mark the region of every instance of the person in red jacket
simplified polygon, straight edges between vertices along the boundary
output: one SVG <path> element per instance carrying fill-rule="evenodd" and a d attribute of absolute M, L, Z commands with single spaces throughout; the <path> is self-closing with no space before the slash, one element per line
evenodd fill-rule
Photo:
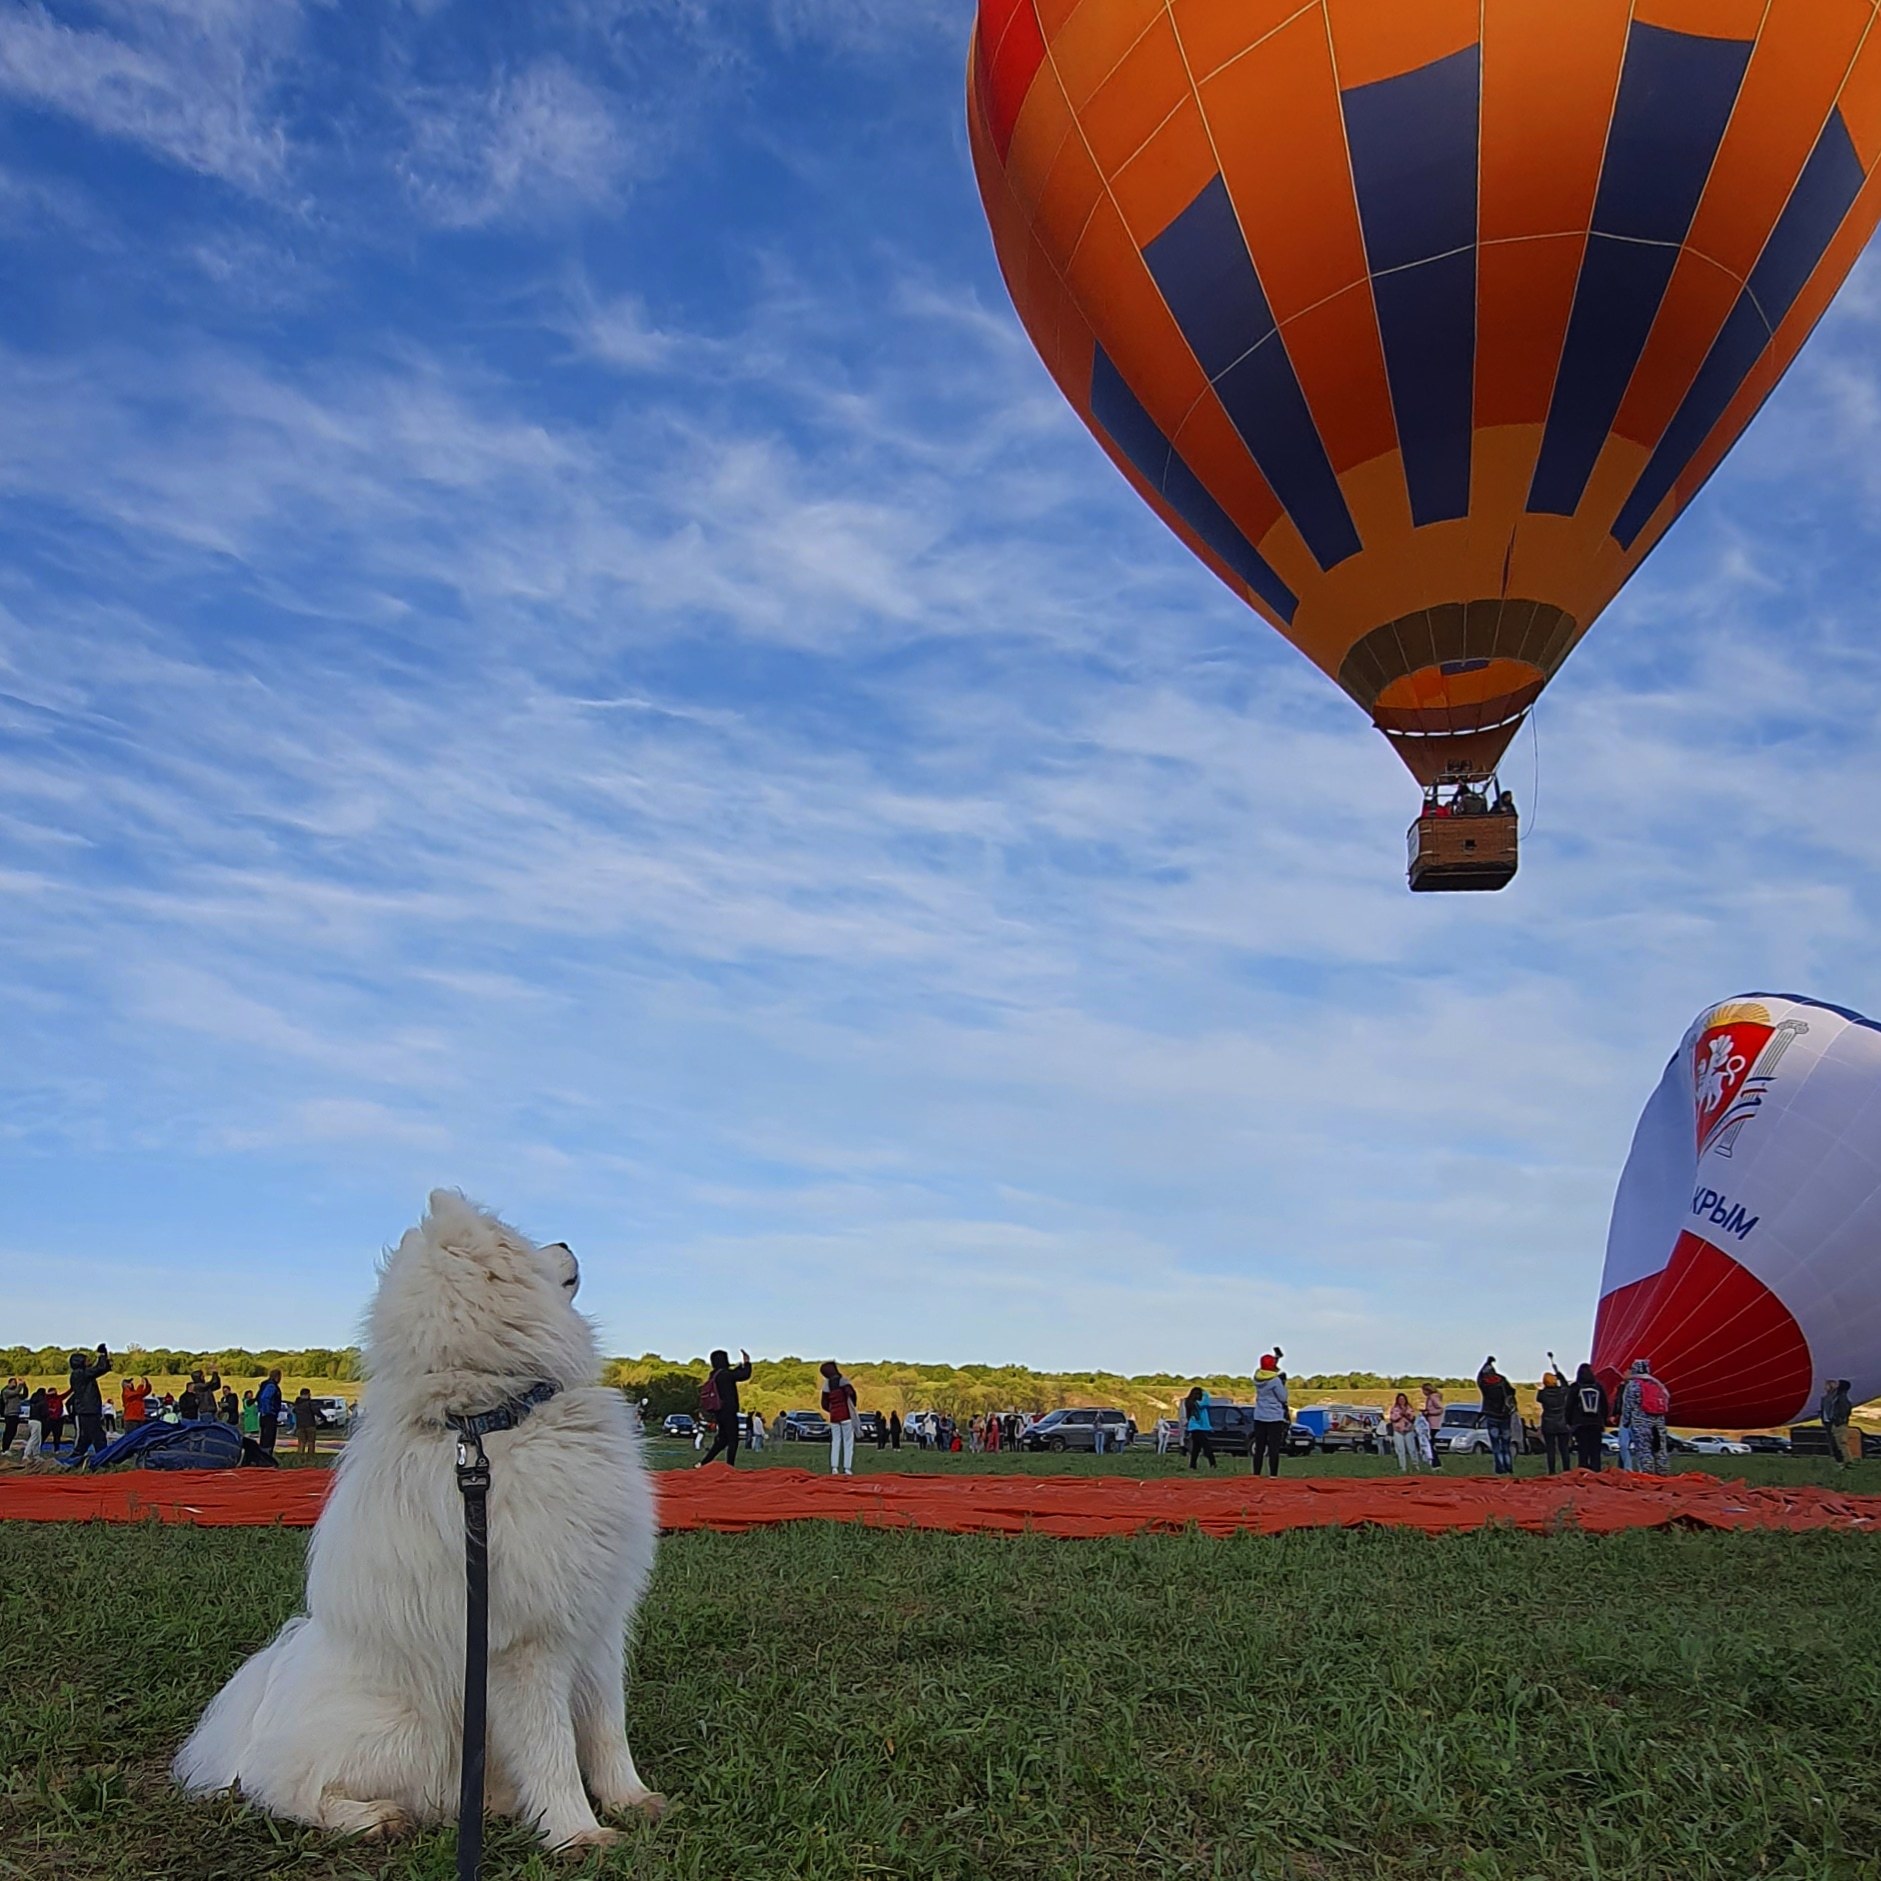
<path fill-rule="evenodd" d="M 122 1422 L 126 1428 L 142 1425 L 146 1421 L 148 1400 L 151 1394 L 151 1387 L 147 1376 L 135 1382 L 126 1377 L 121 1392 Z"/>
<path fill-rule="evenodd" d="M 48 1387 L 46 1394 L 46 1424 L 43 1442 L 45 1447 L 54 1448 L 62 1441 L 65 1412 L 65 1396 L 55 1387 Z"/>

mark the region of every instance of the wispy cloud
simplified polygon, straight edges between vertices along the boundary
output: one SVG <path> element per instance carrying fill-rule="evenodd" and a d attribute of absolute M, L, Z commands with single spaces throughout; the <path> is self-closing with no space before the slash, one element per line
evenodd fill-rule
<path fill-rule="evenodd" d="M 101 8 L 105 24 L 93 28 L 72 24 L 46 6 L 29 1 L 0 14 L 0 96 L 73 119 L 95 133 L 141 146 L 161 158 L 254 192 L 278 180 L 286 160 L 287 137 L 270 104 L 277 60 L 298 34 L 299 9 L 294 0 L 120 0 Z"/>
<path fill-rule="evenodd" d="M 408 191 L 422 214 L 448 227 L 467 228 L 518 217 L 596 209 L 611 200 L 636 160 L 636 141 L 609 96 L 558 58 L 541 58 L 518 73 L 501 72 L 487 84 L 471 88 L 413 91 L 403 100 L 410 140 L 399 165 Z"/>

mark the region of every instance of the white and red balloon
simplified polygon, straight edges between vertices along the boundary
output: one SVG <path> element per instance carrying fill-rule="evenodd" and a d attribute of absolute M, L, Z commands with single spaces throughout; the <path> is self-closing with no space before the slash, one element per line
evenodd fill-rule
<path fill-rule="evenodd" d="M 1881 1026 L 1852 1012 L 1791 996 L 1750 995 L 1710 1008 L 1694 1022 L 1640 1119 L 1613 1208 L 1592 1363 L 1611 1388 L 1638 1357 L 1646 1357 L 1671 1391 L 1674 1422 L 1742 1428 L 1787 1423 L 1810 1412 L 1825 1377 L 1848 1378 L 1856 1404 L 1881 1394 Z"/>

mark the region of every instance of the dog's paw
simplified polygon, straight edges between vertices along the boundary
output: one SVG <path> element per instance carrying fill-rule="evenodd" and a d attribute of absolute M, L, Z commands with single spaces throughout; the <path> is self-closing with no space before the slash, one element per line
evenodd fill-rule
<path fill-rule="evenodd" d="M 408 1833 L 414 1825 L 410 1816 L 399 1804 L 388 1800 L 364 1801 L 328 1796 L 321 1804 L 321 1825 L 330 1831 L 372 1842 L 389 1841 Z"/>
<path fill-rule="evenodd" d="M 619 1845 L 627 1839 L 623 1831 L 596 1826 L 593 1830 L 583 1830 L 555 1845 L 553 1852 L 566 1859 L 579 1859 L 596 1850 L 605 1850 Z"/>
<path fill-rule="evenodd" d="M 658 1823 L 668 1808 L 667 1800 L 663 1795 L 642 1789 L 637 1795 L 623 1798 L 608 1798 L 601 1803 L 602 1812 L 615 1818 L 637 1816 L 650 1823 Z"/>

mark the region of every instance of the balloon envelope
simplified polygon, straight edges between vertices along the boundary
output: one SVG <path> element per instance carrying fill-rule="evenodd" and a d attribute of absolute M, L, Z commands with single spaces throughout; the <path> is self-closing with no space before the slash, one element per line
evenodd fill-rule
<path fill-rule="evenodd" d="M 1420 779 L 1492 766 L 1546 682 L 1718 463 L 1792 360 L 1881 216 L 1881 34 L 1867 0 L 980 0 L 969 77 L 969 130 L 982 197 L 1014 306 L 1065 395 L 1139 493 L 1211 568 L 1365 709 Z"/>
<path fill-rule="evenodd" d="M 1791 996 L 1749 995 L 1710 1009 L 1695 1020 L 1640 1119 L 1614 1204 L 1592 1362 L 1611 1388 L 1640 1356 L 1670 1388 L 1675 1421 L 1740 1428 L 1789 1422 L 1812 1411 L 1825 1377 L 1849 1378 L 1855 1403 L 1881 1394 L 1881 1027 L 1857 1014 Z"/>

